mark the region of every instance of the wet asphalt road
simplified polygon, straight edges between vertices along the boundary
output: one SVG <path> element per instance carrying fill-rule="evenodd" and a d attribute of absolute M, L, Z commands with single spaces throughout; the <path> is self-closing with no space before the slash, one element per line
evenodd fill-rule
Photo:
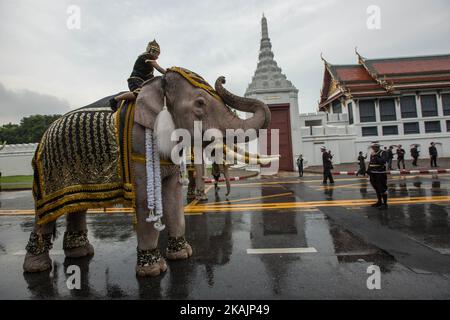
<path fill-rule="evenodd" d="M 127 299 L 141 298 L 146 299 L 450 299 L 450 194 L 450 174 L 436 177 L 424 176 L 393 177 L 389 181 L 389 194 L 393 201 L 388 211 L 382 212 L 369 206 L 375 196 L 367 180 L 353 177 L 338 177 L 335 186 L 322 186 L 320 177 L 286 178 L 241 181 L 232 185 L 231 195 L 226 200 L 223 187 L 216 195 L 213 189 L 208 190 L 209 201 L 202 204 L 186 203 L 187 238 L 194 248 L 194 256 L 186 261 L 169 262 L 169 270 L 158 278 L 140 279 L 135 276 L 136 242 L 131 213 L 88 214 L 89 237 L 96 250 L 92 258 L 66 259 L 62 253 L 62 235 L 55 241 L 52 257 L 54 267 L 51 272 L 39 274 L 22 274 L 23 251 L 33 224 L 33 217 L 29 215 L 6 215 L 7 210 L 26 210 L 34 207 L 30 191 L 0 193 L 0 299 L 71 299 L 75 298 L 104 299 L 112 298 Z M 65 284 L 69 275 L 64 272 L 72 263 L 81 267 L 81 290 L 69 290 Z M 368 276 L 367 267 L 377 265 L 381 270 L 381 290 L 369 290 L 366 285 Z M 249 254 L 246 249 L 268 249 L 273 248 L 294 248 L 300 251 L 313 249 L 317 252 L 261 254 Z M 64 231 L 64 219 L 59 219 L 58 228 L 61 235 Z M 166 237 L 163 231 L 160 248 L 165 249 Z"/>

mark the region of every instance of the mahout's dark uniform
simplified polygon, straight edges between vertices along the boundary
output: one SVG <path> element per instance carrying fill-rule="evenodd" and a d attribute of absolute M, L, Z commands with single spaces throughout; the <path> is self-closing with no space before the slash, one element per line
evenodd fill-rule
<path fill-rule="evenodd" d="M 386 171 L 387 153 L 382 150 L 379 150 L 370 156 L 370 160 L 367 171 L 369 175 L 371 186 L 375 189 L 377 196 L 378 201 L 373 205 L 374 207 L 387 206 L 387 175 Z"/>
<path fill-rule="evenodd" d="M 154 76 L 154 69 L 150 62 L 152 59 L 151 53 L 145 52 L 139 55 L 135 63 L 131 74 L 127 81 L 128 83 L 129 90 L 134 93 L 135 96 L 137 96 L 144 82 L 153 78 Z"/>

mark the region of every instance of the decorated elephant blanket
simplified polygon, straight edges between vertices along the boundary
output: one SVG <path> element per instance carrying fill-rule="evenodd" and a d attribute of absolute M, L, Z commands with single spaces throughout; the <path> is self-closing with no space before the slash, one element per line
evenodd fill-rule
<path fill-rule="evenodd" d="M 66 213 L 72 213 L 91 208 L 107 207 L 116 204 L 133 205 L 134 195 L 130 172 L 131 141 L 134 111 L 134 103 L 121 105 L 115 113 L 109 107 L 85 107 L 68 113 L 57 120 L 46 131 L 39 144 L 32 162 L 34 173 L 33 193 L 34 197 L 38 224 L 44 224 L 54 220 Z"/>

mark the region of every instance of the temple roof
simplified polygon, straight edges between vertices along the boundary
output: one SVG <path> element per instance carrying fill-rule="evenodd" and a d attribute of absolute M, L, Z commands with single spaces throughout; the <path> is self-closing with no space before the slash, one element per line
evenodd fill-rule
<path fill-rule="evenodd" d="M 325 70 L 319 105 L 319 109 L 323 110 L 326 105 L 343 96 L 350 97 L 366 97 L 377 96 L 398 95 L 405 91 L 412 91 L 420 89 L 435 89 L 450 88 L 450 54 L 414 57 L 389 58 L 381 59 L 367 59 L 363 57 L 356 51 L 358 60 L 358 64 L 352 65 L 333 65 L 323 59 L 325 66 Z"/>
<path fill-rule="evenodd" d="M 245 95 L 246 96 L 256 93 L 272 92 L 293 91 L 298 92 L 294 85 L 287 78 L 282 72 L 281 68 L 279 67 L 274 59 L 274 55 L 272 51 L 272 47 L 268 32 L 267 20 L 263 15 L 261 22 L 261 36 L 259 58 L 256 70 L 251 82 L 248 86 Z"/>

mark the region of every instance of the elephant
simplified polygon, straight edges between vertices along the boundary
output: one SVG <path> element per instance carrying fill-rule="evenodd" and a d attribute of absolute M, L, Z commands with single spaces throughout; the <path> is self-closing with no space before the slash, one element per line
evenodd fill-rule
<path fill-rule="evenodd" d="M 194 133 L 194 121 L 201 121 L 204 130 L 217 129 L 225 135 L 227 129 L 267 129 L 270 122 L 270 111 L 266 104 L 258 100 L 236 96 L 224 88 L 225 78 L 220 76 L 215 83 L 215 90 L 199 76 L 184 68 L 169 68 L 165 75 L 151 79 L 144 84 L 135 102 L 131 132 L 131 150 L 134 155 L 146 155 L 146 129 L 155 129 L 158 115 L 167 107 L 175 128 L 186 129 L 193 137 Z M 159 231 L 155 226 L 156 222 L 146 222 L 149 215 L 147 192 L 147 174 L 145 162 L 140 157 L 130 158 L 130 173 L 133 178 L 132 184 L 136 219 L 137 247 L 137 262 L 135 268 L 138 277 L 156 276 L 168 269 L 166 260 L 180 260 L 189 258 L 193 253 L 193 249 L 185 238 L 185 220 L 183 206 L 182 183 L 180 177 L 180 166 L 170 162 L 170 150 L 160 149 L 163 219 L 168 231 L 168 245 L 163 255 L 158 248 Z M 51 269 L 51 260 L 49 255 L 55 230 L 55 220 L 39 220 L 36 214 L 36 220 L 27 245 L 23 266 L 24 272 L 40 272 Z M 66 257 L 77 258 L 93 255 L 94 249 L 87 236 L 86 210 L 90 208 L 89 203 L 80 207 L 67 205 L 65 212 L 67 222 L 63 242 L 63 247 Z M 93 112 L 87 119 L 95 118 L 99 125 L 104 117 L 96 117 L 95 108 L 105 109 L 110 96 L 105 98 L 94 104 L 66 114 L 49 127 L 41 141 L 38 150 L 45 149 L 46 143 L 49 148 L 63 138 L 54 133 L 66 129 L 69 116 L 75 127 L 74 132 L 85 134 L 90 132 L 83 132 L 83 126 L 77 123 L 82 117 L 81 112 Z M 78 161 L 64 172 L 72 175 L 83 174 L 88 176 L 95 174 L 96 166 L 91 173 L 90 168 L 78 166 Z M 159 136 L 156 131 L 159 146 L 171 147 L 174 143 L 170 140 L 170 136 Z M 249 119 L 240 119 L 230 108 L 254 114 Z M 87 151 L 82 155 L 97 161 L 97 156 Z M 103 167 L 108 167 L 107 161 L 99 160 Z M 39 187 L 35 180 L 34 195 Z M 57 149 L 64 145 L 70 150 L 68 144 L 59 144 Z M 48 152 L 47 158 L 52 160 L 52 153 Z M 76 153 L 71 155 L 77 159 L 81 156 Z M 90 150 L 91 146 L 83 146 L 84 150 Z M 70 166 L 62 162 L 61 166 Z M 191 78 L 185 75 L 194 74 Z M 103 196 L 101 191 L 97 196 Z M 59 182 L 58 176 L 54 181 Z"/>

